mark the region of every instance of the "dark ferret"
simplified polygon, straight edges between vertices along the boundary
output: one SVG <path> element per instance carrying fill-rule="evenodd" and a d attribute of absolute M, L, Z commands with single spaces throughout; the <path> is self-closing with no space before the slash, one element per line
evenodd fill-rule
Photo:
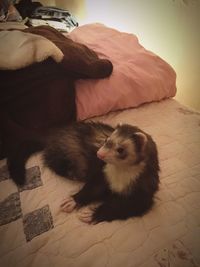
<path fill-rule="evenodd" d="M 73 195 L 65 199 L 61 205 L 61 209 L 66 212 L 70 212 L 78 208 L 94 203 L 101 203 L 92 209 L 84 209 L 80 214 L 80 220 L 90 223 L 97 223 L 103 221 L 110 221 L 118 219 L 126 219 L 133 216 L 140 216 L 147 212 L 153 205 L 153 198 L 155 193 L 158 189 L 159 181 L 159 170 L 158 155 L 156 145 L 151 136 L 142 131 L 137 127 L 126 124 L 119 125 L 115 128 L 103 123 L 97 122 L 76 122 L 76 123 L 56 131 L 46 141 L 43 154 L 44 164 L 59 175 L 83 181 L 84 185 L 80 191 Z"/>

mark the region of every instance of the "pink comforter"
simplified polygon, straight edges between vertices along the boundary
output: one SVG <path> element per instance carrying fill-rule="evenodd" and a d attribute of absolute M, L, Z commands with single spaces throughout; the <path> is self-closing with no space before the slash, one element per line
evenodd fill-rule
<path fill-rule="evenodd" d="M 78 114 L 78 119 L 84 119 L 99 115 L 102 115 L 115 110 L 121 110 L 126 108 L 135 107 L 147 102 L 157 101 L 174 96 L 176 92 L 176 75 L 171 66 L 162 59 L 153 53 L 147 50 L 139 44 L 137 37 L 135 35 L 117 31 L 117 30 L 107 27 L 101 24 L 89 24 L 77 28 L 71 32 L 68 36 L 74 40 L 85 44 L 90 48 L 96 51 L 101 58 L 107 58 L 111 60 L 114 66 L 113 74 L 108 78 L 101 80 L 79 80 L 76 85 L 77 99 L 76 99 Z"/>

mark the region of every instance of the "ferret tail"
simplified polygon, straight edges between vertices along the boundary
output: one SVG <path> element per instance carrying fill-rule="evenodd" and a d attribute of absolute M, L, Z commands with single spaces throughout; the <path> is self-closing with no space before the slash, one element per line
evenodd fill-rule
<path fill-rule="evenodd" d="M 14 182 L 18 185 L 22 185 L 25 183 L 26 177 L 26 170 L 25 168 L 26 162 L 31 155 L 37 152 L 38 152 L 42 151 L 45 147 L 45 143 L 43 141 L 39 140 L 26 140 L 17 147 L 14 152 L 10 153 L 9 154 L 7 158 L 7 164 L 10 175 L 10 176 Z"/>

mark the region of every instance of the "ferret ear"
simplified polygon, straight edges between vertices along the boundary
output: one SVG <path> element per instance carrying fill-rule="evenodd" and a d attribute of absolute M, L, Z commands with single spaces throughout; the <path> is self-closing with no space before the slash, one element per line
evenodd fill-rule
<path fill-rule="evenodd" d="M 140 132 L 136 132 L 135 134 L 134 132 L 134 138 L 136 142 L 136 144 L 140 152 L 144 152 L 147 142 L 147 137 L 144 133 Z"/>

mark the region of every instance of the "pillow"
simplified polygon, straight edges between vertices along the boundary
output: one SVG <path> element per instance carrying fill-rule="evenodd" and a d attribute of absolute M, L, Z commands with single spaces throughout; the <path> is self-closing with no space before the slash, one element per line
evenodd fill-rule
<path fill-rule="evenodd" d="M 73 40 L 84 44 L 95 51 L 100 57 L 109 59 L 114 64 L 113 72 L 110 77 L 99 80 L 78 80 L 76 84 L 76 99 L 78 119 L 82 120 L 96 116 L 103 115 L 111 111 L 120 110 L 138 106 L 144 103 L 155 101 L 159 101 L 166 98 L 173 97 L 176 93 L 176 74 L 170 65 L 158 56 L 146 49 L 140 45 L 136 36 L 132 34 L 121 32 L 98 23 L 81 26 L 75 29 L 67 35 Z"/>

